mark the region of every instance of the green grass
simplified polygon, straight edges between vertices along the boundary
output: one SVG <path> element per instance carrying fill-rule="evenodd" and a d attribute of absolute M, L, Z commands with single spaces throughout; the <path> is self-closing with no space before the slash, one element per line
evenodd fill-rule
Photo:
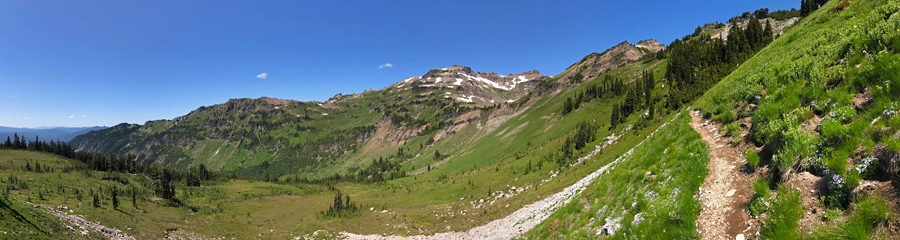
<path fill-rule="evenodd" d="M 605 225 L 618 223 L 621 227 L 611 238 L 630 238 L 645 239 L 649 238 L 668 239 L 698 238 L 695 222 L 700 210 L 700 202 L 693 197 L 707 172 L 708 147 L 698 134 L 692 130 L 688 124 L 691 118 L 686 114 L 681 114 L 669 124 L 636 148 L 631 156 L 626 158 L 614 168 L 591 184 L 586 191 L 556 212 L 530 232 L 526 233 L 525 238 L 554 239 L 574 239 L 595 238 L 594 234 Z"/>
<path fill-rule="evenodd" d="M 746 156 L 748 163 L 751 167 L 755 167 L 759 166 L 760 161 L 760 157 L 758 155 L 755 151 L 747 151 Z"/>
<path fill-rule="evenodd" d="M 900 58 L 896 44 L 900 36 L 900 2 L 893 0 L 857 0 L 841 11 L 829 12 L 831 8 L 842 1 L 832 1 L 801 21 L 722 80 L 695 102 L 695 107 L 703 110 L 705 115 L 727 123 L 729 116 L 723 116 L 735 106 L 744 106 L 758 94 L 765 92 L 756 111 L 746 114 L 754 118 L 750 139 L 756 143 L 773 145 L 774 153 L 772 159 L 773 175 L 786 172 L 800 161 L 800 171 L 808 171 L 828 179 L 841 179 L 839 186 L 835 186 L 825 201 L 835 211 L 849 211 L 866 199 L 850 199 L 846 194 L 870 174 L 860 174 L 854 169 L 848 169 L 848 161 L 855 157 L 856 149 L 864 149 L 869 153 L 878 146 L 900 147 L 894 137 L 881 135 L 884 131 L 893 132 L 900 128 L 894 114 L 890 113 L 900 97 Z M 788 239 L 801 237 L 796 231 L 798 215 L 804 209 L 794 209 L 800 202 L 793 193 L 782 186 L 768 212 L 770 219 L 763 224 L 763 238 Z M 862 109 L 853 105 L 853 97 L 867 89 L 874 99 Z M 851 238 L 867 238 L 872 234 L 871 228 L 854 228 Z M 822 118 L 816 129 L 804 129 L 803 125 L 816 118 Z M 828 238 L 831 230 L 819 229 L 826 232 L 817 236 Z M 758 209 L 762 206 L 750 206 Z"/>
<path fill-rule="evenodd" d="M 769 210 L 769 199 L 771 196 L 771 192 L 769 188 L 770 184 L 769 179 L 759 179 L 752 185 L 754 192 L 750 202 L 748 208 L 749 211 L 755 218 Z"/>
<path fill-rule="evenodd" d="M 32 199 L 37 203 L 50 206 L 67 205 L 76 213 L 109 226 L 124 230 L 127 234 L 141 238 L 161 238 L 167 229 L 182 229 L 208 237 L 265 238 L 288 238 L 321 230 L 333 232 L 346 231 L 363 234 L 418 234 L 418 228 L 426 234 L 446 231 L 448 226 L 453 230 L 464 230 L 503 217 L 525 205 L 557 192 L 624 153 L 673 115 L 665 115 L 648 122 L 648 127 L 631 130 L 597 156 L 574 167 L 558 166 L 553 160 L 537 166 L 540 160 L 558 150 L 579 123 L 588 119 L 601 128 L 594 136 L 601 140 L 610 134 L 623 135 L 624 127 L 609 131 L 608 112 L 611 105 L 604 100 L 589 101 L 565 117 L 558 116 L 561 101 L 601 79 L 597 78 L 564 90 L 552 97 L 546 96 L 535 100 L 507 118 L 483 120 L 452 134 L 430 147 L 419 148 L 434 134 L 427 134 L 400 145 L 385 143 L 375 151 L 344 155 L 339 160 L 347 162 L 304 170 L 324 170 L 319 174 L 326 175 L 359 166 L 352 162 L 369 163 L 373 157 L 393 157 L 401 146 L 404 150 L 402 168 L 410 172 L 423 170 L 414 175 L 377 184 L 333 183 L 335 187 L 363 206 L 361 212 L 354 217 L 326 219 L 319 214 L 329 207 L 333 193 L 328 185 L 282 184 L 243 180 L 204 183 L 202 187 L 178 186 L 176 195 L 187 207 L 173 207 L 165 201 L 155 199 L 151 183 L 139 175 L 118 174 L 126 183 L 104 180 L 105 172 L 75 171 L 55 174 L 22 172 L 20 168 L 27 160 L 52 163 L 55 168 L 81 165 L 77 162 L 41 153 L 23 151 L 3 151 L 0 155 L 0 170 L 0 176 L 14 175 L 29 182 L 30 188 L 14 190 L 12 196 L 17 199 Z M 199 159 L 186 167 L 202 162 L 212 167 L 222 164 L 220 169 L 231 169 L 256 164 L 278 156 L 252 149 L 237 148 L 238 141 L 201 141 L 183 151 Z M 141 193 L 137 209 L 130 204 L 130 194 L 121 194 L 119 211 L 112 210 L 108 198 L 101 194 L 102 208 L 91 208 L 89 192 L 102 188 L 107 192 L 113 187 L 122 190 L 135 188 Z M 658 72 L 666 65 L 655 62 L 625 65 L 631 73 L 646 70 Z M 489 192 L 508 190 L 512 186 L 529 186 L 529 190 L 510 198 L 497 198 Z M 596 140 L 574 154 L 577 158 L 588 154 L 600 140 Z M 436 150 L 447 156 L 446 160 L 434 163 L 433 154 Z M 473 207 L 471 203 L 482 199 L 493 202 L 479 208 Z M 70 182 L 67 192 L 52 191 Z M 631 116 L 623 126 L 632 124 L 640 118 Z M 39 200 L 35 189 L 43 189 L 44 200 Z M 483 119 L 497 109 L 492 109 L 480 113 Z M 342 123 L 365 122 L 373 119 L 357 119 Z M 541 185 L 542 180 L 550 179 L 551 170 L 559 174 Z M 73 192 L 74 188 L 83 193 L 80 201 Z M 9 159 L 16 168 L 4 166 Z M 530 161 L 534 171 L 525 171 Z M 373 102 L 380 96 L 366 96 Z M 321 115 L 310 116 L 316 119 L 328 118 Z M 433 170 L 424 171 L 430 163 Z M 341 114 L 333 111 L 329 116 Z"/>
<path fill-rule="evenodd" d="M 779 188 L 778 195 L 773 199 L 768 215 L 770 217 L 762 222 L 762 230 L 760 235 L 760 239 L 800 239 L 800 235 L 797 231 L 799 224 L 799 219 L 803 216 L 804 212 L 801 199 L 801 193 L 783 185 Z"/>
<path fill-rule="evenodd" d="M 81 233 L 71 231 L 66 227 L 73 224 L 65 222 L 50 214 L 44 209 L 35 208 L 25 204 L 13 198 L 0 197 L 0 238 L 7 239 L 103 239 L 106 237 L 95 231 L 87 231 L 88 235 L 81 235 Z M 82 230 L 75 227 L 78 231 Z"/>
<path fill-rule="evenodd" d="M 890 208 L 884 198 L 876 195 L 865 194 L 859 197 L 853 206 L 849 211 L 851 215 L 846 221 L 835 222 L 828 225 L 817 228 L 810 237 L 812 239 L 868 239 L 875 226 L 895 219 Z"/>

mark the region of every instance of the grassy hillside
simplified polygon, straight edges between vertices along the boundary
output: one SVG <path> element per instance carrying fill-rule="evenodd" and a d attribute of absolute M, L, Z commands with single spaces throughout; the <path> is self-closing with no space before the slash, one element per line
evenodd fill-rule
<path fill-rule="evenodd" d="M 199 187 L 185 185 L 185 179 L 177 179 L 174 200 L 166 200 L 158 195 L 155 172 L 136 174 L 92 171 L 81 162 L 43 153 L 17 150 L 3 150 L 0 154 L 0 176 L 15 176 L 29 187 L 11 187 L 10 199 L 29 200 L 45 206 L 66 206 L 77 214 L 139 238 L 156 238 L 187 232 L 207 237 L 270 238 L 285 238 L 326 230 L 331 232 L 346 231 L 364 234 L 425 234 L 466 229 L 503 217 L 521 207 L 562 189 L 624 153 L 673 115 L 662 112 L 653 118 L 632 114 L 618 127 L 610 128 L 608 115 L 612 104 L 623 101 L 624 96 L 611 94 L 592 100 L 585 100 L 569 113 L 562 115 L 566 99 L 574 99 L 607 80 L 607 75 L 620 77 L 626 83 L 636 82 L 644 70 L 662 76 L 666 60 L 631 63 L 597 78 L 532 97 L 529 104 L 469 110 L 470 120 L 452 125 L 451 135 L 428 147 L 431 134 L 396 145 L 395 149 L 404 148 L 404 154 L 393 150 L 372 153 L 360 161 L 367 163 L 380 154 L 393 158 L 410 176 L 374 183 L 347 181 L 328 181 L 316 184 L 288 181 L 219 180 L 203 182 Z M 336 190 L 348 195 L 362 210 L 340 218 L 323 217 L 322 212 L 331 207 Z M 208 141 L 194 146 L 192 154 L 223 154 L 225 142 Z M 590 140 L 578 149 L 571 143 L 587 125 L 593 126 Z M 579 162 L 575 161 L 605 142 L 612 143 L 593 158 Z M 111 189 L 116 189 L 121 203 L 116 210 L 111 205 Z M 37 172 L 24 170 L 26 165 L 40 164 L 51 171 Z M 661 82 L 652 89 L 654 95 L 665 94 Z M 97 193 L 100 207 L 93 207 L 92 193 Z M 150 123 L 150 129 L 157 128 L 159 123 Z M 617 141 L 607 141 L 613 133 Z M 443 157 L 435 158 L 435 151 L 439 151 Z M 322 118 L 336 114 L 316 115 Z M 511 187 L 524 190 L 510 191 Z"/>
<path fill-rule="evenodd" d="M 447 89 L 402 84 L 366 93 L 338 97 L 323 104 L 271 99 L 239 99 L 201 109 L 169 121 L 155 121 L 142 125 L 121 125 L 77 139 L 82 149 L 135 153 L 141 162 L 172 166 L 184 171 L 202 164 L 217 172 L 236 175 L 242 178 L 221 177 L 191 185 L 187 175 L 176 175 L 174 198 L 163 199 L 157 170 L 137 174 L 94 170 L 82 162 L 34 151 L 0 150 L 0 186 L 8 192 L 2 217 L 32 210 L 32 218 L 20 216 L 0 227 L 32 230 L 23 238 L 59 238 L 46 229 L 65 233 L 64 224 L 19 202 L 24 200 L 45 206 L 66 206 L 74 213 L 142 239 L 188 234 L 209 238 L 289 238 L 347 231 L 360 234 L 421 235 L 469 229 L 505 216 L 530 203 L 557 192 L 616 159 L 623 158 L 610 171 L 524 237 L 542 239 L 626 238 L 699 239 L 695 223 L 701 208 L 696 194 L 707 173 L 709 148 L 688 123 L 692 120 L 680 103 L 690 104 L 721 125 L 751 160 L 745 169 L 754 179 L 754 199 L 747 209 L 762 222 L 761 239 L 824 238 L 871 238 L 897 236 L 897 197 L 895 189 L 900 148 L 900 120 L 895 116 L 900 89 L 900 36 L 900 4 L 892 0 L 850 1 L 832 1 L 769 44 L 738 52 L 736 69 L 731 63 L 712 74 L 690 66 L 692 59 L 679 57 L 680 80 L 660 81 L 674 59 L 616 59 L 616 68 L 591 64 L 604 54 L 591 54 L 561 75 L 529 84 L 532 89 L 517 101 L 490 105 L 466 104 L 445 96 Z M 339 191 L 353 207 L 335 214 L 324 214 L 335 206 Z M 724 79 L 694 79 L 695 74 L 722 76 L 733 69 Z M 670 98 L 673 81 L 682 89 L 679 98 Z M 808 193 L 794 184 L 824 186 Z M 706 43 L 688 39 L 684 46 L 696 47 Z M 643 88 L 645 76 L 654 76 L 649 87 Z M 121 204 L 113 207 L 113 191 Z M 634 48 L 632 54 L 648 51 Z M 693 103 L 694 94 L 704 94 Z"/>
<path fill-rule="evenodd" d="M 900 95 L 900 30 L 900 2 L 887 0 L 832 1 L 816 11 L 741 66 L 700 98 L 695 105 L 706 115 L 723 122 L 736 132 L 742 127 L 749 132 L 748 151 L 759 158 L 759 172 L 756 177 L 761 182 L 756 189 L 756 214 L 767 214 L 762 238 L 784 239 L 810 236 L 814 238 L 853 238 L 897 233 L 880 228 L 896 220 L 897 206 L 892 190 L 897 178 L 896 156 L 900 149 L 899 122 L 895 113 Z M 823 188 L 811 196 L 819 202 L 805 204 L 798 191 L 789 191 L 801 172 L 809 172 L 822 181 Z M 822 227 L 806 227 L 799 219 L 804 216 L 795 212 L 810 212 L 814 209 L 826 209 Z"/>
<path fill-rule="evenodd" d="M 745 146 L 752 160 L 746 168 L 756 180 L 754 198 L 746 210 L 762 221 L 761 239 L 839 239 L 890 238 L 899 234 L 889 226 L 896 225 L 898 209 L 896 202 L 896 156 L 900 148 L 894 114 L 900 93 L 899 83 L 900 7 L 897 1 L 875 1 L 832 1 L 802 21 L 744 63 L 696 101 L 694 107 L 702 110 L 705 116 L 724 123 L 721 131 L 732 135 L 736 146 Z M 582 195 L 529 233 L 526 238 L 557 238 L 580 239 L 604 236 L 608 238 L 698 238 L 694 223 L 700 207 L 694 196 L 705 174 L 707 150 L 697 134 L 688 126 L 689 118 L 683 115 L 660 133 L 678 133 L 677 137 L 664 134 L 655 135 L 635 151 L 647 153 L 626 158 L 622 164 L 592 186 Z M 819 183 L 822 187 L 809 193 L 798 191 L 798 184 Z M 800 172 L 812 172 L 814 177 L 807 177 Z M 678 149 L 680 153 L 672 153 L 670 149 Z M 741 138 L 742 128 L 747 137 Z"/>
<path fill-rule="evenodd" d="M 624 238 L 646 239 L 650 238 L 673 239 L 699 238 L 696 231 L 695 221 L 700 209 L 699 201 L 694 197 L 707 172 L 708 150 L 705 142 L 688 125 L 690 118 L 686 113 L 682 113 L 638 147 L 633 150 L 633 154 L 624 159 L 605 175 L 599 178 L 578 197 L 559 210 L 537 227 L 526 234 L 524 238 L 553 239 L 584 239 L 604 236 L 617 239 Z"/>

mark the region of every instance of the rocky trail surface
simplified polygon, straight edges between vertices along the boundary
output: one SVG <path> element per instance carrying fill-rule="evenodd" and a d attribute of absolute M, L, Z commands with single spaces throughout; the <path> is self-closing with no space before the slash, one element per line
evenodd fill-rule
<path fill-rule="evenodd" d="M 86 220 L 81 216 L 77 215 L 71 215 L 60 210 L 66 210 L 69 208 L 61 206 L 59 210 L 53 208 L 39 205 L 24 201 L 23 203 L 36 208 L 44 208 L 51 214 L 76 226 L 80 228 L 80 231 L 70 226 L 69 230 L 78 232 L 83 235 L 87 235 L 89 229 L 100 233 L 109 239 L 116 240 L 134 240 L 135 238 L 127 235 L 116 229 L 107 227 L 99 223 Z"/>
<path fill-rule="evenodd" d="M 574 184 L 555 194 L 534 203 L 527 205 L 502 219 L 498 219 L 481 226 L 476 227 L 464 232 L 450 232 L 438 233 L 433 235 L 401 236 L 362 235 L 344 232 L 339 233 L 341 238 L 354 240 L 359 239 L 421 240 L 434 239 L 512 239 L 530 230 L 542 222 L 560 207 L 569 202 L 596 179 L 615 166 L 624 159 L 630 156 L 635 149 L 643 143 L 643 141 L 636 145 L 630 150 L 618 158 L 588 175 Z M 662 125 L 645 138 L 649 138 L 672 121 L 671 120 Z M 598 151 L 594 151 L 584 158 L 591 158 Z M 305 239 L 302 236 L 294 239 Z"/>
<path fill-rule="evenodd" d="M 750 201 L 753 193 L 750 187 L 750 176 L 743 173 L 742 168 L 747 162 L 740 147 L 733 146 L 729 137 L 724 136 L 724 132 L 720 133 L 718 124 L 710 124 L 708 120 L 702 118 L 697 111 L 691 113 L 692 120 L 691 127 L 702 136 L 709 146 L 711 151 L 709 155 L 709 174 L 705 179 L 699 193 L 702 209 L 697 221 L 698 229 L 702 240 L 739 239 L 746 239 L 755 235 L 759 228 L 757 220 L 751 218 L 744 208 Z"/>

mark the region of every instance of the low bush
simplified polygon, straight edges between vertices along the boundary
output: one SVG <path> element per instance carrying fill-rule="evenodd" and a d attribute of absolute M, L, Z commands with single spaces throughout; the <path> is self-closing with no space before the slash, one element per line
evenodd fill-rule
<path fill-rule="evenodd" d="M 755 217 L 757 217 L 768 210 L 769 204 L 768 200 L 771 195 L 769 188 L 769 182 L 765 179 L 758 179 L 753 185 L 754 193 L 748 207 L 749 212 Z"/>
<path fill-rule="evenodd" d="M 746 159 L 747 159 L 749 165 L 753 167 L 758 167 L 760 161 L 760 157 L 758 155 L 755 151 L 748 151 L 746 155 Z"/>
<path fill-rule="evenodd" d="M 762 229 L 760 239 L 800 239 L 797 230 L 799 224 L 799 219 L 803 216 L 804 212 L 802 207 L 801 194 L 798 190 L 793 190 L 781 184 L 778 195 L 772 202 L 769 214 L 769 219 L 762 222 Z"/>

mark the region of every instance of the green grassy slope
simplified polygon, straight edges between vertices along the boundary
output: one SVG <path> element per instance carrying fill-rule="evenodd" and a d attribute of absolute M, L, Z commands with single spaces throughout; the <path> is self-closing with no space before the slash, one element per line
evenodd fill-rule
<path fill-rule="evenodd" d="M 202 187 L 188 187 L 179 182 L 176 195 L 182 205 L 157 198 L 151 179 L 142 175 L 107 173 L 83 170 L 62 170 L 68 166 L 78 168 L 80 162 L 37 152 L 6 150 L 0 152 L 0 176 L 16 176 L 28 182 L 30 188 L 14 189 L 10 195 L 15 199 L 30 200 L 46 206 L 64 205 L 89 219 L 123 230 L 127 234 L 141 238 L 161 238 L 170 230 L 179 229 L 208 237 L 269 238 L 285 238 L 311 233 L 317 230 L 344 231 L 366 234 L 426 234 L 451 230 L 463 230 L 503 217 L 521 207 L 562 189 L 624 153 L 671 116 L 666 114 L 646 123 L 646 127 L 624 130 L 642 118 L 634 114 L 621 126 L 610 131 L 608 114 L 611 101 L 621 101 L 621 97 L 586 102 L 564 117 L 560 112 L 564 100 L 603 80 L 603 76 L 577 85 L 559 89 L 510 115 L 506 111 L 517 111 L 511 108 L 482 109 L 482 115 L 512 116 L 501 120 L 491 118 L 481 119 L 429 148 L 417 149 L 424 140 L 413 140 L 406 143 L 408 160 L 402 162 L 402 168 L 415 175 L 374 184 L 342 182 L 327 184 L 274 183 L 240 180 L 204 183 Z M 596 157 L 570 168 L 571 161 L 562 164 L 548 157 L 558 152 L 573 135 L 577 124 L 584 121 L 598 125 L 600 130 L 593 133 L 597 139 L 573 154 L 575 158 L 585 155 L 612 133 L 622 137 Z M 331 187 L 340 190 L 362 206 L 363 211 L 346 218 L 324 218 L 319 214 L 330 206 L 333 194 Z M 646 63 L 636 62 L 610 73 L 628 79 L 635 73 L 646 70 L 661 73 L 665 61 L 651 61 Z M 199 154 L 225 153 L 218 147 L 228 143 L 208 141 L 191 149 Z M 50 166 L 55 171 L 36 173 L 22 170 L 26 163 Z M 109 193 L 111 188 L 120 189 L 120 210 L 111 209 Z M 505 198 L 492 193 L 498 191 L 507 192 L 511 186 L 528 187 L 527 191 Z M 101 208 L 91 207 L 91 191 L 100 193 Z M 451 156 L 443 160 L 434 160 L 434 149 Z M 483 207 L 476 207 L 471 203 L 481 199 L 492 201 Z M 131 204 L 131 191 L 138 193 L 137 208 Z M 658 84 L 654 91 L 659 96 L 662 84 Z M 430 172 L 426 170 L 428 164 L 435 166 Z M 397 153 L 390 151 L 382 154 L 392 155 Z M 529 163 L 534 166 L 527 172 Z"/>
<path fill-rule="evenodd" d="M 701 204 L 694 197 L 707 172 L 708 150 L 704 141 L 689 126 L 690 118 L 686 113 L 682 113 L 666 126 L 635 149 L 633 155 L 624 159 L 613 169 L 586 188 L 583 193 L 523 237 L 533 239 L 582 239 L 606 236 L 616 239 L 625 238 L 648 239 L 674 239 L 697 238 L 695 222 Z"/>
<path fill-rule="evenodd" d="M 853 194 L 855 188 L 864 182 L 891 181 L 897 177 L 895 169 L 883 168 L 892 163 L 891 156 L 900 151 L 900 140 L 896 133 L 900 127 L 900 120 L 895 113 L 900 95 L 900 2 L 892 0 L 857 0 L 843 6 L 843 1 L 832 1 L 816 11 L 741 66 L 700 98 L 694 106 L 726 124 L 741 118 L 751 117 L 750 142 L 769 150 L 760 152 L 764 167 L 773 169 L 762 181 L 772 181 L 770 191 L 786 187 L 786 182 L 794 172 L 808 171 L 825 179 L 827 189 L 818 201 L 828 209 L 831 218 L 843 215 L 814 231 L 809 237 L 830 239 L 873 237 L 875 227 L 895 219 L 882 198 L 865 191 Z M 805 237 L 809 235 L 797 231 L 801 201 L 798 193 L 783 189 L 774 197 L 769 198 L 766 188 L 757 189 L 758 196 L 766 196 L 753 201 L 773 203 L 772 207 L 761 209 L 770 216 L 763 224 L 762 238 L 783 239 Z"/>
<path fill-rule="evenodd" d="M 853 1 L 841 10 L 836 8 L 842 1 L 833 1 L 802 21 L 745 63 L 698 99 L 694 106 L 715 119 L 725 119 L 727 124 L 740 118 L 753 117 L 752 142 L 772 147 L 773 153 L 760 153 L 765 163 L 769 158 L 774 169 L 768 178 L 775 183 L 767 187 L 765 175 L 757 196 L 766 196 L 761 239 L 840 239 L 889 238 L 895 233 L 882 228 L 890 221 L 896 221 L 896 212 L 879 193 L 862 192 L 850 194 L 861 182 L 897 178 L 896 172 L 879 167 L 867 159 L 889 150 L 888 155 L 900 151 L 897 138 L 898 122 L 894 116 L 900 93 L 900 58 L 897 54 L 900 47 L 900 6 L 897 1 Z M 585 193 L 529 233 L 526 238 L 553 238 L 584 239 L 598 236 L 644 239 L 648 238 L 671 239 L 697 238 L 694 222 L 699 211 L 699 202 L 692 197 L 703 180 L 706 167 L 705 149 L 698 135 L 688 126 L 689 118 L 683 116 L 662 131 L 682 135 L 678 138 L 659 133 L 635 152 L 648 152 L 625 160 L 629 167 L 619 167 L 590 187 Z M 792 171 L 810 171 L 827 178 L 827 193 L 818 201 L 828 206 L 832 220 L 808 233 L 798 233 L 799 219 L 806 211 L 801 204 L 800 193 L 776 180 Z M 765 92 L 756 109 L 748 107 L 756 95 Z M 822 119 L 817 128 L 803 128 L 811 119 Z M 680 150 L 681 154 L 665 153 L 669 146 Z M 871 94 L 871 102 L 859 101 Z"/>

